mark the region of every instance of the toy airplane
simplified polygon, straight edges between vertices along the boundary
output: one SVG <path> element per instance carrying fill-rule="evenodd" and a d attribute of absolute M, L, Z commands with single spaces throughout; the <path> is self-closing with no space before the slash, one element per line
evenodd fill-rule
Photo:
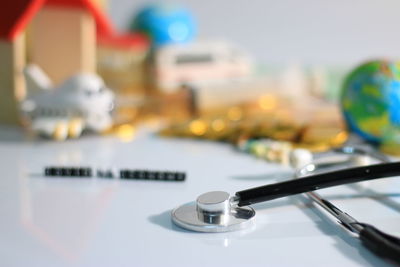
<path fill-rule="evenodd" d="M 51 137 L 58 140 L 63 140 L 69 137 L 79 137 L 84 129 L 86 129 L 98 132 L 105 130 L 112 125 L 112 117 L 111 113 L 114 108 L 114 94 L 104 84 L 103 80 L 98 76 L 94 74 L 77 74 L 68 79 L 58 87 L 53 88 L 51 81 L 43 71 L 36 65 L 30 65 L 24 69 L 24 73 L 26 80 L 28 96 L 21 104 L 21 109 L 23 114 L 30 122 L 32 129 L 38 133 L 47 137 Z"/>

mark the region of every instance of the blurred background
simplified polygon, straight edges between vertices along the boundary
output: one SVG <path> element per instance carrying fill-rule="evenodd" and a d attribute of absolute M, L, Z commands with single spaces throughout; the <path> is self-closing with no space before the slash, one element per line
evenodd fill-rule
<path fill-rule="evenodd" d="M 115 134 L 132 139 L 137 128 L 152 123 L 163 136 L 201 138 L 231 142 L 238 145 L 241 140 L 270 139 L 315 151 L 325 150 L 346 143 L 351 133 L 394 154 L 400 154 L 400 90 L 400 66 L 398 62 L 400 37 L 397 33 L 397 20 L 400 3 L 394 0 L 336 1 L 327 3 L 315 0 L 234 2 L 226 0 L 185 1 L 79 0 L 18 0 L 6 10 L 5 19 L 0 26 L 0 54 L 4 59 L 0 64 L 0 89 L 5 97 L 0 99 L 0 123 L 24 125 L 27 130 L 37 135 L 59 140 L 80 137 L 82 133 Z"/>
<path fill-rule="evenodd" d="M 198 22 L 198 32 L 199 38 L 210 38 L 223 37 L 244 47 L 255 56 L 258 62 L 277 64 L 323 64 L 353 66 L 369 58 L 392 57 L 399 57 L 399 51 L 400 37 L 397 33 L 398 11 L 400 7 L 399 1 L 391 0 L 320 1 L 314 0 L 293 1 L 289 0 L 274 1 L 266 0 L 238 1 L 220 0 L 216 1 L 208 0 L 199 1 L 195 0 L 179 1 L 192 11 Z M 126 29 L 129 25 L 135 10 L 152 1 L 140 0 L 113 0 L 108 2 L 107 10 L 116 26 L 121 30 Z"/>

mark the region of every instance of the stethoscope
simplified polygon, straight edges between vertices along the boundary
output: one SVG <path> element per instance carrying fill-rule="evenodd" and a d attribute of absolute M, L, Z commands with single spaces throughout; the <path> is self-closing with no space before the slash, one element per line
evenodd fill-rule
<path fill-rule="evenodd" d="M 320 189 L 352 183 L 400 175 L 400 162 L 392 162 L 385 156 L 379 153 L 358 148 L 348 146 L 333 150 L 337 153 L 353 156 L 356 161 L 379 160 L 381 163 L 343 169 L 321 173 L 317 173 L 321 168 L 330 165 L 339 165 L 340 163 L 334 160 L 330 162 L 325 160 L 324 163 L 315 163 L 311 162 L 299 168 L 295 172 L 296 179 L 258 187 L 236 192 L 234 196 L 230 196 L 228 192 L 218 191 L 207 192 L 201 195 L 195 201 L 179 206 L 172 211 L 172 221 L 177 225 L 188 230 L 200 232 L 225 232 L 245 229 L 254 226 L 255 210 L 248 205 L 297 194 L 304 193 L 317 205 L 332 215 L 348 230 L 357 235 L 366 247 L 378 255 L 400 263 L 400 238 L 387 234 L 368 224 L 358 221 L 313 191 Z"/>

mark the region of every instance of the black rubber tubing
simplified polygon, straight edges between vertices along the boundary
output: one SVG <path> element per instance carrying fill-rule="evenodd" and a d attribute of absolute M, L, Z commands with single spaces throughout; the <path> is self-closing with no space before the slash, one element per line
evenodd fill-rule
<path fill-rule="evenodd" d="M 249 189 L 237 192 L 236 195 L 239 199 L 238 206 L 244 206 L 283 197 L 311 191 L 346 184 L 382 178 L 390 177 L 400 175 L 400 162 L 392 162 L 390 163 L 383 163 L 358 167 L 312 175 L 299 179 L 286 181 L 282 182 Z"/>

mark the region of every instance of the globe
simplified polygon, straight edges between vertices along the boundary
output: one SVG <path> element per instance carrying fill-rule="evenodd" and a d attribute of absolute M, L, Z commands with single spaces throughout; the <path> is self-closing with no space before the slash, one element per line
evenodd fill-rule
<path fill-rule="evenodd" d="M 190 41 L 194 38 L 196 30 L 194 20 L 189 10 L 183 7 L 169 4 L 149 4 L 138 11 L 134 18 L 130 28 L 131 31 L 141 32 L 147 34 L 151 39 L 154 46 L 157 46 L 174 43 L 184 43 Z"/>
<path fill-rule="evenodd" d="M 343 85 L 341 97 L 341 105 L 344 116 L 349 129 L 362 137 L 366 140 L 374 143 L 381 144 L 387 141 L 394 141 L 400 144 L 400 63 L 377 60 L 368 62 L 357 67 L 347 76 Z"/>

